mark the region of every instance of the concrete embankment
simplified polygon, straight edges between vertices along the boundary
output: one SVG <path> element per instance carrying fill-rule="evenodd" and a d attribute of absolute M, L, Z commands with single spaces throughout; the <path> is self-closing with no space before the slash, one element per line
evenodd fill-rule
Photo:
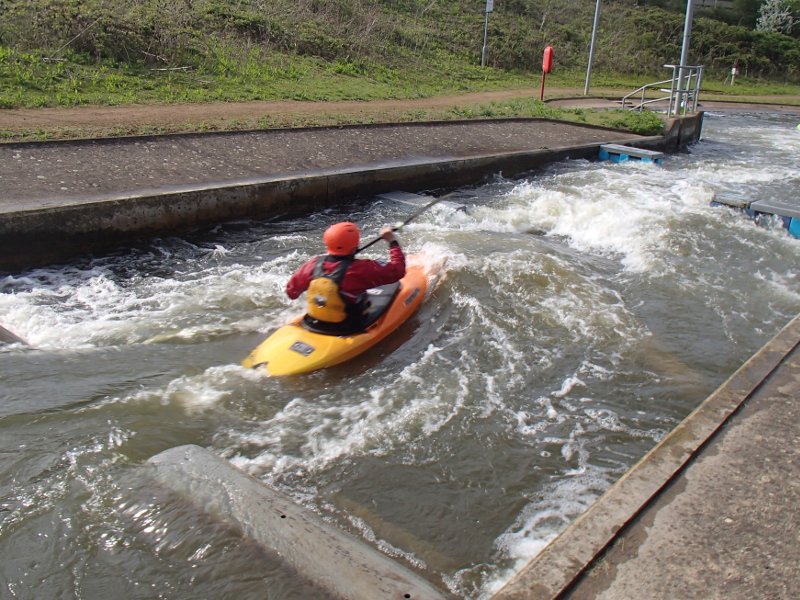
<path fill-rule="evenodd" d="M 396 599 L 439 600 L 448 597 L 422 578 L 377 550 L 327 523 L 321 517 L 297 504 L 293 500 L 237 470 L 227 461 L 197 446 L 183 446 L 170 449 L 152 458 L 149 462 L 153 477 L 162 485 L 187 497 L 191 502 L 211 515 L 234 524 L 248 537 L 279 556 L 300 575 L 320 588 L 320 597 L 332 597 L 353 600 Z"/>
<path fill-rule="evenodd" d="M 338 203 L 396 189 L 411 191 L 451 188 L 474 184 L 499 173 L 509 178 L 566 158 L 596 158 L 600 144 L 616 143 L 669 152 L 698 140 L 703 119 L 701 113 L 669 122 L 664 136 L 646 137 L 608 129 L 537 119 L 514 119 L 277 130 L 0 145 L 0 181 L 4 182 L 0 202 L 0 269 L 11 271 L 58 261 L 158 235 L 189 232 L 232 219 L 269 219 L 306 214 Z"/>
<path fill-rule="evenodd" d="M 547 600 L 558 598 L 631 600 L 665 598 L 708 599 L 798 598 L 800 594 L 797 566 L 800 562 L 800 517 L 796 508 L 800 502 L 800 403 L 796 402 L 800 381 L 800 315 L 748 361 L 608 491 L 508 583 L 492 600 Z"/>

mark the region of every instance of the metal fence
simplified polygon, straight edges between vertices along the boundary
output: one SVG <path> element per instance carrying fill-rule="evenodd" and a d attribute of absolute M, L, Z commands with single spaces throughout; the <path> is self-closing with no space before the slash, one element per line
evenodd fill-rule
<path fill-rule="evenodd" d="M 642 111 L 646 106 L 658 103 L 667 104 L 667 116 L 675 116 L 689 112 L 695 112 L 697 108 L 702 78 L 703 66 L 675 65 L 663 65 L 667 68 L 672 69 L 672 77 L 666 80 L 646 84 L 622 98 L 621 102 L 622 108 Z M 654 96 L 653 91 L 657 91 L 659 95 Z"/>

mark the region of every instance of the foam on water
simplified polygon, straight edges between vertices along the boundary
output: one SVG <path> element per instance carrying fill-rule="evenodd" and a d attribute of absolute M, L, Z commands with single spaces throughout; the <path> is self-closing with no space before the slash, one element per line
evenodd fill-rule
<path fill-rule="evenodd" d="M 489 598 L 501 588 L 513 575 L 535 556 L 570 523 L 589 508 L 608 486 L 619 476 L 619 472 L 592 468 L 562 479 L 547 486 L 524 508 L 513 525 L 496 539 L 496 548 L 505 558 L 507 567 L 494 573 L 472 597 L 483 600 Z M 452 582 L 452 587 L 459 589 L 458 580 Z M 460 571 L 456 578 L 463 578 L 466 573 Z"/>
<path fill-rule="evenodd" d="M 755 192 L 798 179 L 798 163 L 786 164 L 786 147 L 800 149 L 800 136 L 768 128 L 756 127 L 738 132 L 734 142 L 743 144 L 741 160 L 721 159 L 670 157 L 662 170 L 635 164 L 586 166 L 573 173 L 571 165 L 559 168 L 552 176 L 518 184 L 505 197 L 510 201 L 500 222 L 505 230 L 529 228 L 565 238 L 572 247 L 588 253 L 617 257 L 628 272 L 657 280 L 666 276 L 690 296 L 696 294 L 719 313 L 728 339 L 739 344 L 739 323 L 755 327 L 774 318 L 774 311 L 797 303 L 797 243 L 780 228 L 761 229 L 735 213 L 708 208 L 708 202 L 719 189 L 748 187 Z M 565 473 L 566 478 L 540 491 L 505 534 L 496 540 L 499 563 L 511 566 L 495 570 L 465 569 L 449 580 L 450 588 L 471 597 L 487 599 L 611 484 L 629 466 L 624 461 L 609 469 L 590 462 L 585 443 L 594 431 L 622 432 L 627 436 L 658 441 L 667 431 L 658 427 L 638 428 L 609 408 L 599 408 L 595 399 L 584 395 L 588 389 L 586 368 L 563 380 L 560 388 L 537 398 L 532 410 L 516 411 L 517 434 L 558 445 L 563 459 L 572 459 L 576 466 Z M 627 316 L 620 298 L 621 311 L 591 332 L 583 321 L 585 313 L 573 302 L 562 310 L 558 309 L 568 296 L 558 294 L 544 300 L 541 305 L 557 315 L 557 320 L 587 336 L 618 328 L 621 340 L 647 336 L 647 331 Z M 756 258 L 755 268 L 727 268 L 723 261 L 715 271 L 703 265 L 703 255 L 750 256 L 754 234 L 768 258 Z M 767 164 L 754 160 L 744 141 L 760 140 L 780 153 L 780 160 Z M 722 221 L 731 234 L 721 245 L 718 236 L 710 236 L 717 246 L 710 246 L 702 227 L 718 228 Z M 592 365 L 590 379 L 595 382 L 614 377 L 606 366 Z M 572 424 L 568 435 L 551 437 L 547 432 L 557 423 Z M 764 291 L 765 303 L 753 302 L 753 290 Z M 691 152 L 715 154 L 719 149 L 712 145 L 710 150 L 701 146 Z M 476 578 L 484 583 L 475 587 L 465 582 Z"/>
<path fill-rule="evenodd" d="M 237 331 L 243 332 L 267 328 L 284 320 L 291 310 L 289 301 L 281 291 L 297 258 L 294 252 L 254 266 L 208 264 L 192 272 L 174 273 L 170 277 L 142 274 L 129 275 L 116 273 L 113 265 L 93 264 L 83 268 L 49 269 L 35 270 L 23 277 L 8 276 L 0 281 L 0 309 L 5 325 L 39 348 L 79 348 L 153 342 L 192 342 Z M 265 310 L 256 318 L 252 315 L 252 306 L 264 306 Z"/>
<path fill-rule="evenodd" d="M 403 245 L 434 281 L 427 301 L 394 346 L 379 347 L 373 357 L 346 370 L 316 373 L 301 379 L 275 380 L 238 366 L 218 340 L 267 334 L 303 308 L 285 297 L 284 286 L 291 273 L 318 249 L 320 231 L 339 214 L 282 225 L 271 224 L 199 246 L 172 240 L 147 252 L 58 269 L 42 269 L 0 280 L 0 322 L 40 348 L 90 348 L 89 354 L 115 363 L 158 350 L 177 358 L 171 368 L 143 371 L 135 365 L 87 389 L 88 402 L 42 404 L 60 409 L 53 461 L 41 460 L 47 473 L 13 490 L 11 516 L 0 527 L 25 527 L 26 514 L 41 514 L 63 501 L 73 480 L 94 491 L 85 505 L 105 519 L 119 484 L 112 481 L 117 464 L 151 455 L 168 444 L 200 443 L 231 459 L 234 464 L 286 490 L 302 503 L 341 514 L 325 485 L 373 497 L 382 492 L 357 479 L 359 469 L 402 467 L 431 483 L 430 495 L 398 489 L 392 500 L 454 546 L 484 548 L 440 564 L 469 566 L 436 574 L 461 598 L 487 598 L 598 497 L 723 377 L 800 307 L 797 241 L 778 228 L 763 229 L 735 212 L 708 206 L 714 192 L 726 187 L 779 196 L 798 176 L 798 163 L 787 164 L 784 152 L 800 150 L 800 137 L 755 119 L 731 134 L 711 120 L 710 142 L 666 159 L 663 166 L 567 161 L 519 182 L 497 179 L 464 199 L 466 214 L 438 206 L 403 228 Z M 130 502 L 122 508 L 161 551 L 193 565 L 215 555 L 205 541 L 169 532 L 176 515 L 165 518 L 151 504 Z M 385 551 L 424 569 L 428 558 L 388 537 L 366 516 L 345 514 L 345 521 Z M 465 497 L 492 507 L 458 530 L 445 498 L 450 491 Z M 385 204 L 352 216 L 368 229 L 403 219 L 403 209 Z M 88 434 L 70 439 L 63 426 L 89 415 Z M 116 549 L 130 541 L 126 534 L 106 530 L 97 537 Z M 764 145 L 766 160 L 751 161 L 747 142 Z M 367 512 L 387 522 L 397 515 L 380 513 L 376 505 Z M 417 530 L 420 549 L 437 545 Z M 179 355 L 204 348 L 206 359 Z M 29 421 L 56 420 L 55 411 Z"/>
<path fill-rule="evenodd" d="M 453 388 L 442 381 L 431 390 L 423 374 L 428 371 L 428 363 L 439 361 L 439 348 L 430 345 L 419 360 L 403 369 L 388 381 L 349 389 L 346 401 L 334 392 L 312 397 L 294 397 L 270 419 L 258 423 L 250 432 L 228 431 L 234 449 L 238 447 L 253 447 L 259 450 L 255 456 L 236 455 L 231 457 L 232 463 L 254 474 L 268 473 L 273 476 L 300 468 L 305 473 L 318 471 L 343 458 L 352 458 L 367 453 L 378 456 L 391 452 L 396 446 L 433 433 L 451 418 L 465 392 L 463 384 Z"/>
<path fill-rule="evenodd" d="M 778 119 L 778 125 L 765 126 L 763 118 L 756 117 L 747 120 L 746 125 L 729 129 L 723 126 L 730 117 L 723 115 L 712 119 L 709 124 L 714 127 L 713 140 L 707 147 L 698 147 L 696 153 L 701 160 L 724 144 L 726 148 L 725 156 L 721 158 L 713 157 L 685 167 L 688 172 L 694 171 L 695 177 L 707 182 L 719 191 L 745 192 L 748 197 L 753 192 L 751 199 L 768 199 L 770 195 L 762 196 L 761 192 L 777 185 L 797 188 L 800 183 L 800 168 L 799 161 L 787 159 L 800 153 L 800 137 L 791 128 L 782 126 L 783 119 Z M 754 145 L 758 150 L 760 161 L 751 160 Z"/>
<path fill-rule="evenodd" d="M 632 163 L 610 166 L 598 165 L 586 166 L 576 171 L 556 175 L 551 179 L 528 181 L 515 187 L 509 195 L 519 199 L 523 210 L 532 216 L 531 227 L 545 230 L 549 235 L 564 236 L 574 248 L 583 252 L 598 253 L 613 257 L 619 256 L 624 267 L 635 272 L 650 270 L 658 261 L 659 255 L 666 250 L 670 231 L 681 214 L 711 196 L 700 192 L 694 198 L 678 185 L 665 189 L 661 175 L 653 172 L 657 167 Z"/>

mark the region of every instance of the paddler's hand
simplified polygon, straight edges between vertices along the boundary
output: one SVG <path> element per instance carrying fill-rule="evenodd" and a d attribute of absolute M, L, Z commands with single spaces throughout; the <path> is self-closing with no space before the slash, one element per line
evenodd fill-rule
<path fill-rule="evenodd" d="M 386 226 L 380 230 L 379 234 L 381 238 L 389 243 L 396 242 L 397 240 L 393 228 L 390 226 Z"/>

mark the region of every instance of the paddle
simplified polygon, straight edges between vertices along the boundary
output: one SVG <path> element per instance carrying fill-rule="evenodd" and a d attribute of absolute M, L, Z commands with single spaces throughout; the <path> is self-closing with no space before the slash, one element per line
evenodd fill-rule
<path fill-rule="evenodd" d="M 403 227 L 419 216 L 427 210 L 436 204 L 455 194 L 455 192 L 452 192 L 435 199 L 417 210 L 403 222 L 391 228 L 395 232 L 400 231 Z M 357 249 L 356 253 L 361 252 L 383 239 L 382 237 L 378 237 L 365 245 Z"/>

